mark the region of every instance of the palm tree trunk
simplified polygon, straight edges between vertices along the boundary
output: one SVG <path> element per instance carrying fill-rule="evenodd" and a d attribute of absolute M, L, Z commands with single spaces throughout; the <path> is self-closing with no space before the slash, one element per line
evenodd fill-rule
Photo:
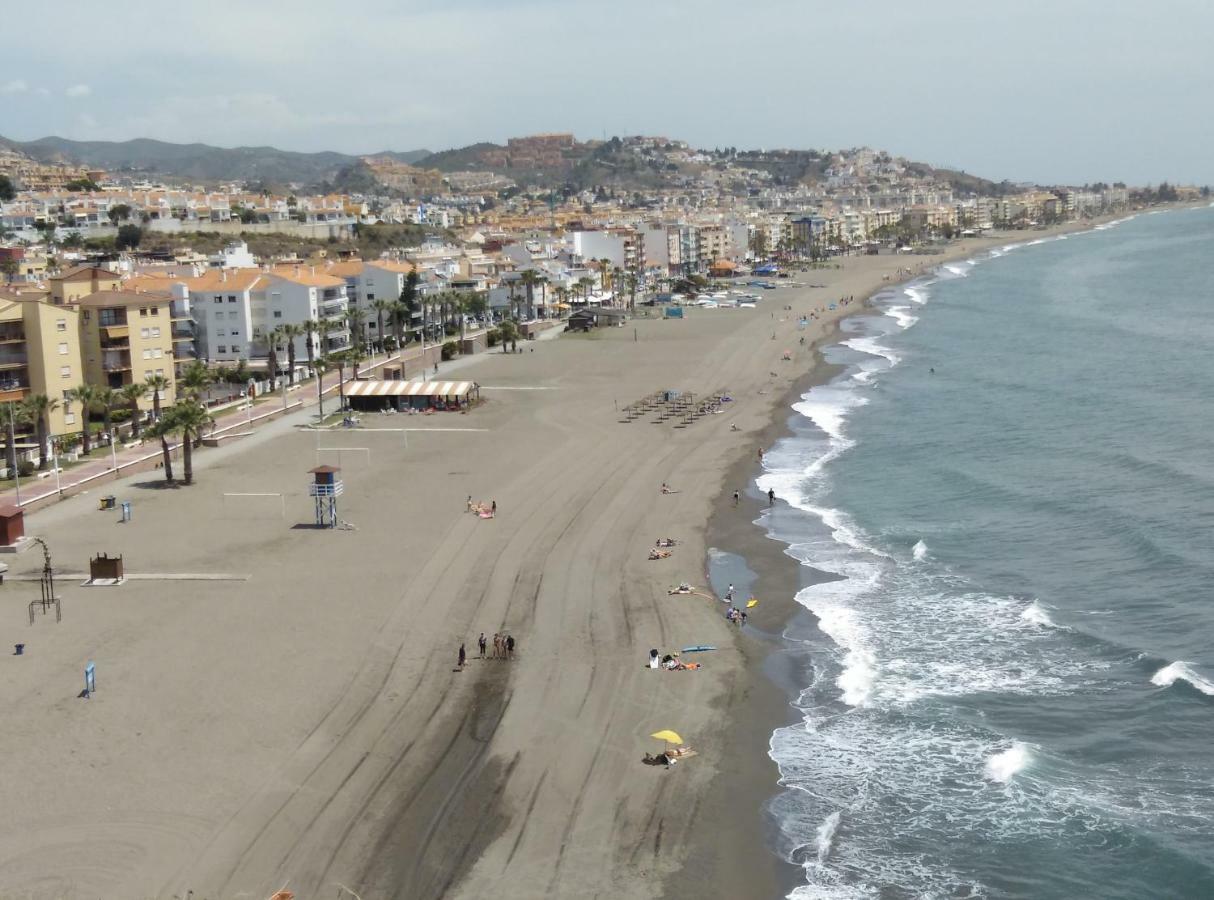
<path fill-rule="evenodd" d="M 40 416 L 35 424 L 35 433 L 39 446 L 39 469 L 44 471 L 47 467 L 47 442 L 45 438 L 46 431 L 43 418 Z"/>
<path fill-rule="evenodd" d="M 85 457 L 89 455 L 91 447 L 90 443 L 89 418 L 87 410 L 82 410 L 81 416 L 82 418 L 82 450 Z"/>
<path fill-rule="evenodd" d="M 161 415 L 160 394 L 157 390 L 152 390 L 153 413 L 154 419 L 159 420 Z"/>
<path fill-rule="evenodd" d="M 192 484 L 192 440 L 193 436 L 187 428 L 182 435 L 184 482 L 187 486 Z"/>
<path fill-rule="evenodd" d="M 344 395 L 344 365 L 339 365 L 338 369 L 339 377 L 339 411 L 344 410 L 345 406 Z"/>
<path fill-rule="evenodd" d="M 309 371 L 315 373 L 315 363 L 314 352 L 315 354 L 313 335 L 312 331 L 309 329 L 306 334 L 306 351 Z"/>
<path fill-rule="evenodd" d="M 140 411 L 138 401 L 132 401 L 131 407 L 132 435 L 133 440 L 138 440 L 140 433 Z"/>
<path fill-rule="evenodd" d="M 377 310 L 377 337 L 379 344 L 379 349 L 381 353 L 385 352 L 386 343 L 384 337 L 384 318 L 382 310 Z"/>
<path fill-rule="evenodd" d="M 161 435 L 162 451 L 166 481 L 171 484 L 174 480 L 173 476 L 171 450 L 166 436 Z"/>
<path fill-rule="evenodd" d="M 319 416 L 322 420 L 324 416 L 323 399 L 323 381 L 324 373 L 319 373 L 317 379 L 318 402 L 319 412 Z"/>
<path fill-rule="evenodd" d="M 14 423 L 11 417 L 6 415 L 4 425 L 6 436 L 6 446 L 5 451 L 6 465 L 11 479 L 17 470 L 16 440 Z"/>
<path fill-rule="evenodd" d="M 294 337 L 290 337 L 287 347 L 289 371 L 288 372 L 288 384 L 294 386 L 295 370 L 295 350 Z"/>

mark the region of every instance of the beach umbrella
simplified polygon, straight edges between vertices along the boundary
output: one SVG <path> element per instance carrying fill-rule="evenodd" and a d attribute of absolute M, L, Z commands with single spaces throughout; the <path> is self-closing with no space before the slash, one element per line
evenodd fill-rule
<path fill-rule="evenodd" d="M 677 733 L 671 730 L 662 730 L 652 734 L 651 737 L 662 741 L 667 744 L 683 744 L 683 739 Z"/>

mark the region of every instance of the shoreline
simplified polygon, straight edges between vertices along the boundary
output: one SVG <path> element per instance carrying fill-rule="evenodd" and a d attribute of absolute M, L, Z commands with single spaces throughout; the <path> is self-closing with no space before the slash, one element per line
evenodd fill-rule
<path fill-rule="evenodd" d="M 679 875 L 667 879 L 662 896 L 675 900 L 703 896 L 706 884 L 718 889 L 718 895 L 745 898 L 783 897 L 804 882 L 801 867 L 784 859 L 777 850 L 781 835 L 768 807 L 781 791 L 778 765 L 769 755 L 772 732 L 801 720 L 793 704 L 813 667 L 806 652 L 791 645 L 786 636 L 800 617 L 815 628 L 817 619 L 794 599 L 797 591 L 830 577 L 789 556 L 784 543 L 770 537 L 760 518 L 766 504 L 753 485 L 765 469 L 750 452 L 740 452 L 729 466 L 720 496 L 705 528 L 705 546 L 735 555 L 754 573 L 754 594 L 763 599 L 735 641 L 743 660 L 745 686 L 732 692 L 722 713 L 729 723 L 721 746 L 735 763 L 730 771 L 718 773 L 705 790 L 704 809 L 719 813 L 722 827 L 691 846 Z M 790 407 L 812 388 L 830 381 L 841 369 L 824 361 L 821 349 L 839 342 L 842 319 L 875 314 L 870 303 L 877 294 L 928 277 L 942 265 L 1012 244 L 1025 245 L 1032 241 L 1088 231 L 1138 215 L 1141 211 L 1125 216 L 1113 216 L 1031 232 L 1012 232 L 978 240 L 981 246 L 954 247 L 940 254 L 917 256 L 926 265 L 905 277 L 873 283 L 855 302 L 855 308 L 834 320 L 812 346 L 813 364 L 783 392 L 767 425 L 751 434 L 755 447 L 766 447 L 793 434 L 790 423 L 795 414 Z M 734 489 L 744 490 L 741 510 L 729 508 Z M 738 809 L 747 809 L 745 820 L 739 822 Z"/>

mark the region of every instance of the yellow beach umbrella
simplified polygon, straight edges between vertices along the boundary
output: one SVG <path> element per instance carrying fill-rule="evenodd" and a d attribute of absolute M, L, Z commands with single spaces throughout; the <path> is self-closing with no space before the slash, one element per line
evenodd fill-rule
<path fill-rule="evenodd" d="M 677 733 L 671 730 L 663 730 L 650 735 L 656 739 L 661 740 L 667 743 L 682 744 L 683 740 Z"/>

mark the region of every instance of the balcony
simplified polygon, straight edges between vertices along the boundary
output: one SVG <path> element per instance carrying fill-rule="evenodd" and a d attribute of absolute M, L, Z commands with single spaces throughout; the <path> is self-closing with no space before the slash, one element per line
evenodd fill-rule
<path fill-rule="evenodd" d="M 19 325 L 16 327 L 6 327 L 0 328 L 0 345 L 18 343 L 25 343 L 25 338 L 24 329 Z"/>
<path fill-rule="evenodd" d="M 103 353 L 102 364 L 102 369 L 107 372 L 114 372 L 131 371 L 131 365 L 129 353 L 121 351 L 110 351 Z"/>
<path fill-rule="evenodd" d="M 29 395 L 30 391 L 29 386 L 14 380 L 8 379 L 0 379 L 0 403 L 19 402 Z"/>
<path fill-rule="evenodd" d="M 101 327 L 101 338 L 103 342 L 114 341 L 124 341 L 129 339 L 129 326 L 126 324 L 110 325 Z"/>
<path fill-rule="evenodd" d="M 5 347 L 0 349 L 0 369 L 10 369 L 18 367 L 25 367 L 28 363 L 28 357 L 26 351 Z"/>

